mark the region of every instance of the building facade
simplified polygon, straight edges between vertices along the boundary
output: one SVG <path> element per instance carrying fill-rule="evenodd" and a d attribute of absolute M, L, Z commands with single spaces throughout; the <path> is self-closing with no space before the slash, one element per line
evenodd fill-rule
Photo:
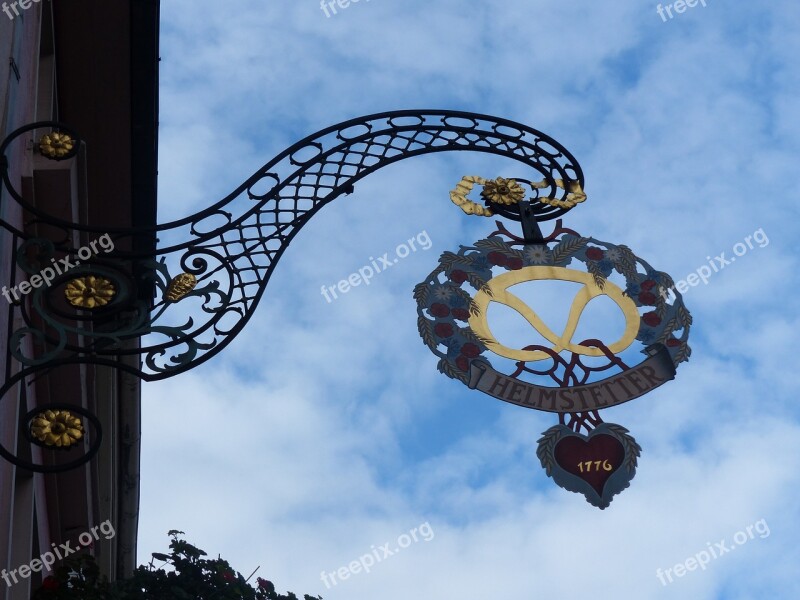
<path fill-rule="evenodd" d="M 7 150 L 11 182 L 28 203 L 51 216 L 95 228 L 153 227 L 156 221 L 159 5 L 156 0 L 72 0 L 68 1 L 20 0 L 0 5 L 0 140 L 18 128 L 39 121 L 58 121 L 80 133 L 83 143 L 75 157 L 56 162 L 43 156 L 36 144 L 50 129 L 32 130 Z M 0 441 L 3 447 L 37 465 L 54 465 L 66 460 L 61 453 L 30 443 L 20 431 L 19 418 L 37 407 L 52 403 L 70 403 L 93 412 L 102 424 L 103 440 L 97 455 L 82 467 L 59 473 L 33 473 L 0 458 L 0 570 L 0 598 L 11 600 L 27 599 L 49 570 L 24 568 L 54 547 L 69 542 L 75 548 L 82 533 L 93 532 L 93 541 L 84 550 L 94 554 L 103 571 L 112 579 L 129 575 L 135 567 L 139 491 L 140 381 L 110 366 L 70 364 L 22 381 L 0 400 Z M 4 190 L 0 194 L 0 218 L 23 232 L 57 242 L 65 232 L 33 218 Z M 17 342 L 36 355 L 36 340 L 15 341 L 5 333 L 21 326 L 12 302 L 30 302 L 29 296 L 0 295 L 0 352 L 4 358 Z M 0 287 L 24 280 L 26 276 L 13 262 L 13 236 L 0 228 Z M 71 245 L 76 248 L 98 242 L 88 232 L 71 232 Z M 155 244 L 154 235 L 126 242 L 139 251 Z M 13 373 L 0 373 L 7 380 Z"/>

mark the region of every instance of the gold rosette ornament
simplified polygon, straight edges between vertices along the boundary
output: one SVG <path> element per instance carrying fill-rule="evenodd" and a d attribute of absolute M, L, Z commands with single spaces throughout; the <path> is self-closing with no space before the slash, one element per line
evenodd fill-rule
<path fill-rule="evenodd" d="M 68 301 L 74 306 L 91 309 L 98 307 L 104 306 L 112 300 L 116 293 L 114 286 L 110 281 L 104 278 L 92 275 L 72 279 L 65 287 L 65 295 Z"/>
<path fill-rule="evenodd" d="M 30 432 L 36 439 L 48 446 L 55 446 L 61 448 L 67 448 L 79 441 L 83 436 L 83 426 L 80 419 L 67 410 L 47 410 L 38 414 L 31 422 Z"/>
<path fill-rule="evenodd" d="M 75 140 L 69 135 L 65 133 L 53 132 L 44 136 L 40 139 L 39 146 L 40 153 L 47 158 L 54 159 L 60 159 L 65 157 L 72 152 L 75 146 Z"/>
<path fill-rule="evenodd" d="M 507 179 L 500 177 L 494 180 L 487 180 L 480 195 L 485 199 L 496 204 L 510 205 L 517 204 L 525 198 L 525 191 L 519 183 L 512 179 Z"/>

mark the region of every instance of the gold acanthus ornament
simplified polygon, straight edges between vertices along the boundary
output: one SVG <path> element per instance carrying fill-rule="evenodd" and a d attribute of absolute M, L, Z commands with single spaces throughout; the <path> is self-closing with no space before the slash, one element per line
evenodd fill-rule
<path fill-rule="evenodd" d="M 176 276 L 170 282 L 165 297 L 168 300 L 172 302 L 177 302 L 193 290 L 197 284 L 197 280 L 195 276 L 189 273 L 184 272 Z"/>

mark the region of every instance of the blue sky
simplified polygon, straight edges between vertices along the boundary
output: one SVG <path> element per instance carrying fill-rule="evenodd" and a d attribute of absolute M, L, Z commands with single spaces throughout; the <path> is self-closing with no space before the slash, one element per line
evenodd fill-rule
<path fill-rule="evenodd" d="M 502 403 L 443 376 L 417 334 L 413 287 L 435 268 L 439 255 L 489 235 L 492 222 L 464 217 L 447 197 L 462 175 L 514 175 L 514 166 L 463 152 L 402 161 L 365 178 L 353 194 L 329 204 L 303 228 L 282 259 L 252 321 L 222 354 L 187 374 L 144 387 L 140 562 L 167 545 L 167 529 L 185 530 L 188 539 L 247 574 L 257 567 L 281 589 L 339 599 L 586 597 L 701 600 L 800 597 L 796 575 L 800 470 L 795 346 L 799 303 L 791 292 L 797 273 L 798 70 L 800 10 L 795 2 L 734 3 L 709 0 L 663 22 L 653 3 L 427 0 L 362 0 L 327 18 L 316 0 L 253 0 L 231 3 L 179 0 L 162 3 L 159 220 L 189 215 L 219 200 L 286 146 L 328 125 L 373 112 L 411 108 L 467 110 L 504 117 L 535 127 L 562 142 L 583 166 L 588 201 L 565 216 L 565 225 L 598 239 L 628 246 L 652 265 L 679 280 L 760 228 L 769 239 L 684 295 L 694 319 L 691 362 L 680 366 L 677 379 L 642 399 L 603 412 L 603 419 L 627 426 L 643 448 L 636 479 L 604 512 L 552 484 L 535 459 L 536 441 L 554 417 Z M 422 231 L 432 243 L 330 304 L 319 292 Z M 328 589 L 320 578 L 427 522 L 434 534 Z M 762 520 L 770 530 L 666 586 L 655 575 Z"/>

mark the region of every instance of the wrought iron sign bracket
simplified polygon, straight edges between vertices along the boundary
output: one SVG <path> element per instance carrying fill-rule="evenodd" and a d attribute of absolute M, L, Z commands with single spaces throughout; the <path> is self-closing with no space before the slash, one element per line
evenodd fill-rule
<path fill-rule="evenodd" d="M 0 220 L 11 241 L 11 281 L 0 283 L 8 304 L 7 354 L 0 402 L 17 401 L 15 391 L 43 374 L 69 365 L 96 364 L 123 370 L 147 381 L 165 379 L 196 367 L 222 351 L 248 323 L 282 254 L 304 224 L 320 210 L 376 170 L 410 157 L 448 151 L 488 153 L 515 161 L 525 178 L 462 177 L 449 199 L 467 215 L 504 218 L 521 223 L 521 238 L 502 225 L 489 238 L 444 254 L 434 272 L 415 288 L 421 338 L 437 357 L 442 373 L 498 399 L 559 415 L 559 424 L 544 433 L 537 452 L 547 473 L 563 488 L 584 493 L 588 501 L 602 508 L 631 481 L 640 449 L 624 427 L 601 421 L 599 409 L 638 397 L 630 391 L 672 379 L 675 366 L 689 357 L 687 341 L 691 319 L 680 298 L 668 306 L 654 294 L 654 286 L 672 287 L 668 275 L 653 269 L 624 246 L 604 243 L 561 226 L 561 216 L 586 199 L 583 173 L 576 159 L 556 140 L 526 125 L 487 115 L 453 111 L 411 110 L 376 114 L 347 121 L 319 131 L 281 152 L 224 198 L 193 216 L 147 228 L 105 228 L 62 220 L 42 212 L 13 186 L 7 156 L 16 143 L 16 155 L 33 150 L 52 160 L 71 160 L 83 144 L 78 133 L 55 121 L 34 123 L 13 131 L 0 145 L 0 178 L 9 196 L 24 210 L 26 227 Z M 511 285 L 543 279 L 573 281 L 584 285 L 563 335 L 541 329 L 554 346 L 532 345 L 517 351 L 496 341 L 484 319 L 489 302 L 506 302 L 538 328 L 542 320 L 507 290 Z M 19 427 L 28 443 L 80 455 L 61 464 L 36 464 L 0 445 L 0 456 L 32 471 L 58 471 L 84 464 L 97 450 L 102 435 L 97 417 L 64 402 L 21 413 Z M 622 341 L 608 345 L 594 338 L 575 343 L 569 338 L 586 303 L 600 294 L 613 298 L 627 319 Z M 615 355 L 637 340 L 653 355 L 631 369 Z M 487 359 L 489 352 L 517 361 L 517 371 L 503 375 Z M 609 365 L 597 368 L 581 363 L 581 356 L 606 357 Z M 527 361 L 553 360 L 550 371 L 527 367 Z M 524 378 L 547 376 L 559 387 L 543 387 Z M 596 372 L 620 369 L 615 379 L 596 381 Z M 557 218 L 553 232 L 544 238 L 540 223 Z M 607 457 L 592 464 L 584 468 L 584 458 L 600 453 Z M 148 250 L 154 239 L 179 241 Z M 615 273 L 624 278 L 624 290 L 608 279 Z M 480 198 L 470 197 L 476 185 L 481 187 Z M 40 139 L 32 139 L 36 130 L 47 130 Z M 41 225 L 48 237 L 34 235 Z M 472 287 L 474 298 L 461 285 Z M 583 263 L 588 272 L 574 270 Z M 560 354 L 572 352 L 568 362 Z"/>

